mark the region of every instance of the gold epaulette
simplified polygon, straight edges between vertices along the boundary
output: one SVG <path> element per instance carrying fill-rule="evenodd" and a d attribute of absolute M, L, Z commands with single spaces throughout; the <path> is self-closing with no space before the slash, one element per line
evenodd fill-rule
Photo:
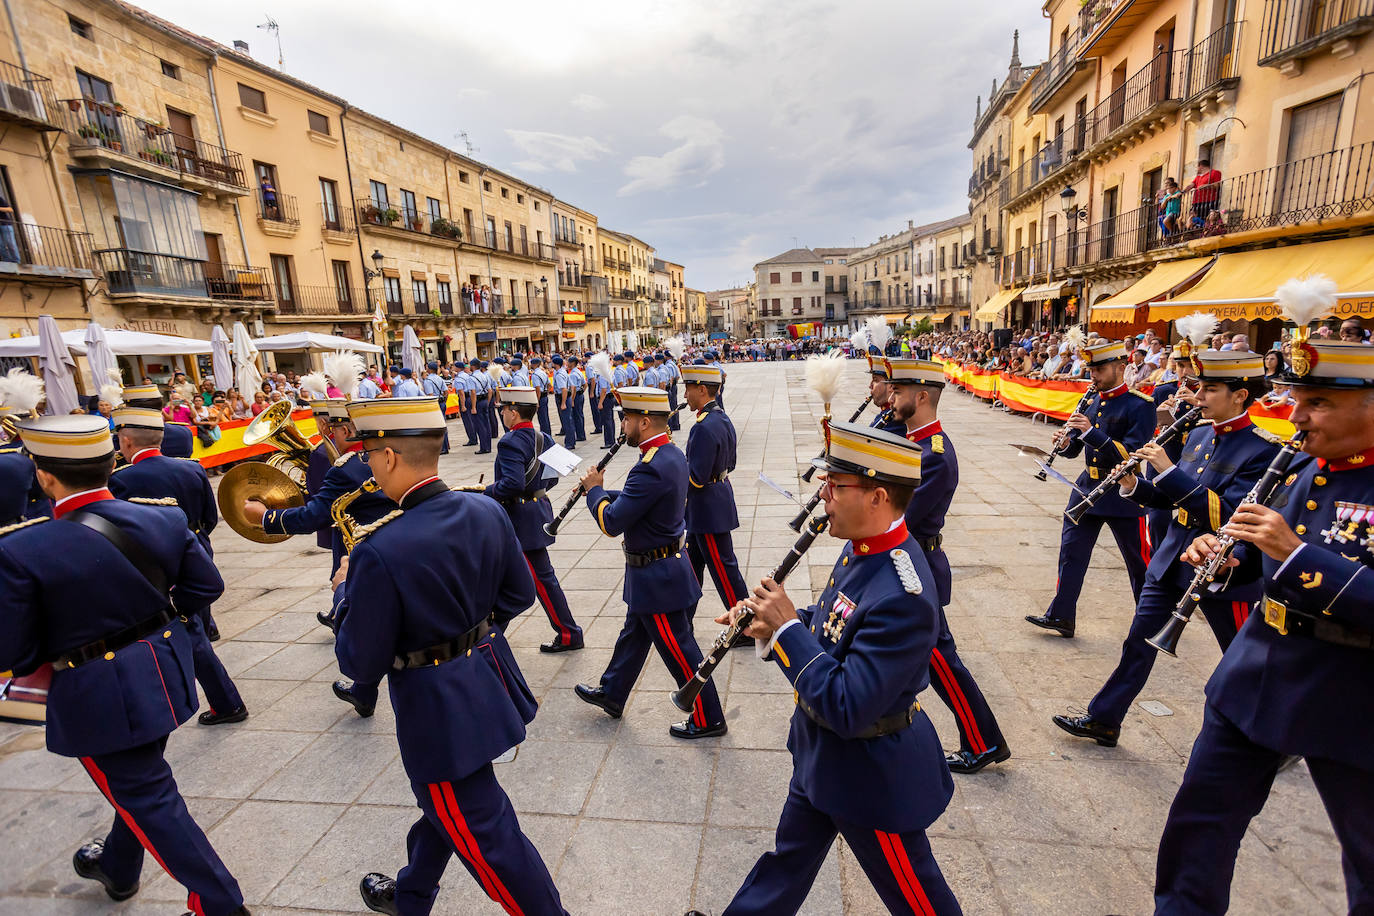
<path fill-rule="evenodd" d="M 403 514 L 403 510 L 399 508 L 388 513 L 370 524 L 358 528 L 355 533 L 355 545 L 391 521 L 399 517 Z"/>
<path fill-rule="evenodd" d="M 659 447 L 655 446 L 647 450 L 641 458 L 640 463 L 650 463 Z"/>
<path fill-rule="evenodd" d="M 125 501 L 138 504 L 168 507 L 179 507 L 178 501 L 172 497 L 155 498 L 149 497 L 130 497 Z"/>
<path fill-rule="evenodd" d="M 1269 443 L 1282 446 L 1286 440 L 1282 437 L 1254 423 L 1253 429 L 1256 436 Z"/>
<path fill-rule="evenodd" d="M 1130 389 L 1128 392 L 1142 399 L 1153 403 L 1153 396 L 1138 389 Z"/>
<path fill-rule="evenodd" d="M 45 515 L 6 526 L 0 528 L 0 537 L 30 526 L 50 520 Z"/>
<path fill-rule="evenodd" d="M 943 454 L 944 450 L 944 444 L 943 435 L 937 434 L 931 437 L 931 448 L 933 453 L 938 454 Z"/>
<path fill-rule="evenodd" d="M 112 470 L 111 474 L 116 473 L 122 470 L 134 466 L 130 463 L 126 462 L 122 464 L 117 464 Z"/>
<path fill-rule="evenodd" d="M 355 452 L 350 451 L 342 454 L 333 462 L 333 467 L 341 467 L 358 454 Z"/>

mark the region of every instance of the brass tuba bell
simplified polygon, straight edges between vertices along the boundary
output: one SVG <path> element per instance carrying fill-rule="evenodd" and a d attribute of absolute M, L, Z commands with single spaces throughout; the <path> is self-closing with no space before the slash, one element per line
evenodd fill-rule
<path fill-rule="evenodd" d="M 226 472 L 218 488 L 218 504 L 221 516 L 236 533 L 254 542 L 268 544 L 286 540 L 290 535 L 272 535 L 249 523 L 243 512 L 244 500 L 255 499 L 274 509 L 304 506 L 306 474 L 313 445 L 292 420 L 293 402 L 284 399 L 266 409 L 245 428 L 243 438 L 245 446 L 269 445 L 278 450 L 263 461 L 243 462 Z M 337 450 L 326 434 L 323 438 L 329 458 L 338 459 Z"/>
<path fill-rule="evenodd" d="M 291 415 L 294 408 L 293 402 L 284 399 L 270 406 L 250 422 L 243 435 L 244 446 L 250 447 L 265 443 L 279 450 L 266 459 L 265 463 L 287 474 L 294 482 L 303 487 L 310 454 L 314 447 L 294 423 Z M 338 451 L 326 434 L 323 441 L 331 461 L 338 459 Z"/>

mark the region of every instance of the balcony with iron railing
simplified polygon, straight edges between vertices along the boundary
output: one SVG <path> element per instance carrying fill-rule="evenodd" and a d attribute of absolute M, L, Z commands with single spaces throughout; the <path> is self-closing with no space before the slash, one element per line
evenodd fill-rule
<path fill-rule="evenodd" d="M 555 248 L 552 244 L 538 242 L 515 236 L 513 233 L 503 233 L 499 231 L 473 229 L 461 240 L 466 244 L 496 252 L 505 253 L 541 261 L 556 262 Z"/>
<path fill-rule="evenodd" d="M 1259 65 L 1291 70 L 1302 59 L 1328 50 L 1342 57 L 1355 53 L 1352 39 L 1374 29 L 1374 0 L 1266 0 L 1263 15 L 1259 48 Z"/>
<path fill-rule="evenodd" d="M 258 227 L 266 234 L 281 237 L 293 237 L 299 230 L 300 224 L 298 204 L 295 196 L 283 193 L 274 189 L 266 190 L 260 186 L 256 190 Z"/>
<path fill-rule="evenodd" d="M 20 279 L 26 282 L 43 281 L 58 283 L 77 283 L 93 277 L 92 238 L 90 234 L 26 223 L 10 224 L 8 233 L 0 226 L 0 282 L 9 279 Z"/>
<path fill-rule="evenodd" d="M 276 297 L 277 303 L 276 309 L 277 317 L 301 317 L 367 315 L 371 312 L 368 299 L 368 290 L 364 288 L 294 285 L 288 289 L 278 289 Z"/>
<path fill-rule="evenodd" d="M 51 80 L 26 69 L 0 60 L 0 120 L 21 125 L 39 131 L 62 130 L 56 116 L 57 104 Z"/>
<path fill-rule="evenodd" d="M 322 202 L 320 206 L 321 210 L 321 230 L 326 240 L 342 244 L 350 244 L 357 233 L 355 215 L 352 209 Z"/>
<path fill-rule="evenodd" d="M 608 303 L 604 302 L 595 302 L 589 301 L 584 303 L 583 310 L 585 315 L 590 318 L 608 318 L 610 314 L 610 308 Z"/>
<path fill-rule="evenodd" d="M 1240 46 L 1244 21 L 1227 22 L 1193 47 L 1189 56 L 1186 97 L 1190 101 L 1198 99 L 1204 95 L 1232 88 L 1238 84 L 1240 72 L 1237 52 Z"/>
<path fill-rule="evenodd" d="M 1160 52 L 1091 111 L 1088 116 L 1087 154 L 1095 155 L 1147 121 L 1163 113 L 1176 111 L 1186 96 L 1188 49 L 1169 52 Z"/>
<path fill-rule="evenodd" d="M 400 207 L 385 201 L 378 201 L 368 196 L 355 200 L 355 206 L 359 225 L 370 231 L 410 238 L 422 236 L 431 241 L 453 246 L 464 240 L 464 234 L 460 225 L 442 216 L 437 216 L 404 206 Z"/>
<path fill-rule="evenodd" d="M 162 297 L 204 301 L 196 304 L 231 301 L 267 307 L 275 301 L 267 269 L 212 262 L 166 254 L 126 249 L 99 249 L 92 253 L 99 273 L 105 278 L 111 296 Z"/>
<path fill-rule="evenodd" d="M 84 98 L 60 100 L 55 111 L 61 127 L 69 135 L 69 155 L 79 163 L 118 168 L 203 191 L 226 193 L 242 197 L 250 192 L 240 154 L 194 138 L 173 133 L 159 123 L 145 120 L 127 113 L 122 105 Z"/>
<path fill-rule="evenodd" d="M 1086 66 L 1086 62 L 1080 55 L 1083 35 L 1082 28 L 1072 29 L 1067 43 L 1061 45 L 1051 53 L 1049 59 L 1039 68 L 1031 79 L 1030 96 L 1030 109 L 1032 113 L 1039 113 L 1053 100 L 1054 96 L 1070 82 L 1073 75 Z"/>
<path fill-rule="evenodd" d="M 566 232 L 560 226 L 556 226 L 553 234 L 555 244 L 581 248 L 581 244 L 577 238 L 575 231 L 570 230 Z"/>

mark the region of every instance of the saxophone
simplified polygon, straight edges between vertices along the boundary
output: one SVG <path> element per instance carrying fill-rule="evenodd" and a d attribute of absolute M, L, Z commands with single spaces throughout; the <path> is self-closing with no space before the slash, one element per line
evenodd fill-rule
<path fill-rule="evenodd" d="M 374 493 L 380 491 L 380 486 L 371 476 L 358 488 L 338 498 L 331 505 L 330 514 L 334 525 L 340 533 L 346 553 L 350 553 L 360 538 L 358 531 L 360 526 L 355 518 L 348 514 L 347 510 L 351 503 L 366 493 Z"/>

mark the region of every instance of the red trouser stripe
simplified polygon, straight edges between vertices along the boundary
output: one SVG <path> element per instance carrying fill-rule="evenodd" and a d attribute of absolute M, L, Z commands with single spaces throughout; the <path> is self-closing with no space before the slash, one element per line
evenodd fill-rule
<path fill-rule="evenodd" d="M 733 588 L 722 560 L 713 534 L 705 534 L 704 537 L 712 563 L 717 575 L 720 586 L 724 593 L 726 606 L 727 609 L 733 608 L 738 599 L 733 592 Z"/>
<path fill-rule="evenodd" d="M 570 645 L 570 632 L 557 617 L 553 604 L 544 585 L 535 571 L 530 559 L 526 556 L 526 561 L 536 587 L 536 591 L 541 604 L 545 610 L 550 622 L 558 632 L 561 645 Z"/>
<path fill-rule="evenodd" d="M 1237 631 L 1242 627 L 1249 614 L 1250 608 L 1249 603 L 1241 601 L 1232 602 L 1232 611 L 1235 624 Z"/>
<path fill-rule="evenodd" d="M 158 672 L 160 683 L 164 692 L 164 698 L 166 699 L 172 719 L 174 729 L 179 723 L 176 722 L 176 712 L 166 687 L 165 681 L 152 644 L 147 640 L 139 640 L 148 647 L 155 667 Z"/>
<path fill-rule="evenodd" d="M 987 746 L 982 737 L 971 708 L 948 663 L 938 649 L 933 649 L 931 658 L 935 669 L 954 705 L 954 710 L 962 725 L 974 752 L 980 754 L 987 751 Z"/>
<path fill-rule="evenodd" d="M 670 654 L 683 670 L 684 684 L 689 682 L 695 674 L 694 670 L 687 662 L 673 634 L 665 615 L 656 613 L 653 617 L 661 637 L 670 650 Z M 704 728 L 708 724 L 705 719 L 703 703 L 699 694 L 693 705 L 693 719 L 697 725 Z"/>
<path fill-rule="evenodd" d="M 178 880 L 155 848 L 145 833 L 135 821 L 129 811 L 116 801 L 109 786 L 107 776 L 97 767 L 92 757 L 82 757 L 80 760 L 97 787 L 116 811 L 139 842 L 173 880 Z M 198 895 L 193 893 L 188 896 L 187 906 L 198 916 L 204 916 Z"/>
<path fill-rule="evenodd" d="M 875 831 L 880 846 L 908 904 L 918 916 L 936 916 L 923 890 L 914 875 L 898 835 Z"/>
<path fill-rule="evenodd" d="M 523 916 L 522 912 L 505 886 L 482 855 L 457 805 L 451 783 L 430 784 L 431 798 L 436 810 L 458 853 L 472 865 L 489 897 L 500 905 L 509 916 Z"/>
<path fill-rule="evenodd" d="M 1138 520 L 1139 524 L 1139 534 L 1141 545 L 1141 556 L 1145 565 L 1148 566 L 1151 558 L 1151 546 L 1149 537 L 1148 518 L 1143 517 Z"/>

